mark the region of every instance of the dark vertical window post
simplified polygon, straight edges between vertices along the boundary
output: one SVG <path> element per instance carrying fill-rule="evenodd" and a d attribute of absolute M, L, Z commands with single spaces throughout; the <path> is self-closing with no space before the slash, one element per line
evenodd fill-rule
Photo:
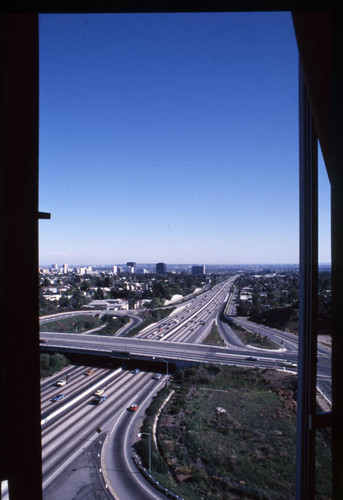
<path fill-rule="evenodd" d="M 2 14 L 1 19 L 1 73 L 0 97 L 1 103 L 0 153 L 1 157 L 0 202 L 1 213 L 1 309 L 0 313 L 1 331 L 0 359 L 1 381 L 1 480 L 8 480 L 10 500 L 34 499 L 39 500 L 42 495 L 40 407 L 38 271 L 38 39 L 38 14 Z"/>
<path fill-rule="evenodd" d="M 298 365 L 298 411 L 297 434 L 297 500 L 307 500 L 314 499 L 315 475 L 315 434 L 316 400 L 317 328 L 317 291 L 318 269 L 318 167 L 317 163 L 318 151 L 318 143 L 309 101 L 301 67 L 299 67 L 299 138 L 300 172 L 300 279 L 299 302 L 299 342 Z"/>
<path fill-rule="evenodd" d="M 343 14 L 337 5 L 332 15 L 331 24 L 332 29 L 331 52 L 331 105 L 330 110 L 331 128 L 330 161 L 332 229 L 332 311 L 333 325 L 332 348 L 332 388 L 333 430 L 332 448 L 333 460 L 333 499 L 338 500 L 343 499 L 343 90 L 343 76 L 342 72 L 343 50 L 343 34 L 342 30 Z"/>

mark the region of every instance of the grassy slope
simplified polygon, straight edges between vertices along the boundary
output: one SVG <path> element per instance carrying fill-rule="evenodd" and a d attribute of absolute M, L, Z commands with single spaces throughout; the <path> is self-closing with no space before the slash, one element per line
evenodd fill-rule
<path fill-rule="evenodd" d="M 235 333 L 245 344 L 265 349 L 276 349 L 280 346 L 277 345 L 265 336 L 260 335 L 257 333 L 250 331 L 235 323 L 234 320 L 230 320 L 229 323 L 230 326 Z"/>
<path fill-rule="evenodd" d="M 217 325 L 213 322 L 211 329 L 208 334 L 205 338 L 202 343 L 208 345 L 216 345 L 225 346 L 225 343 L 222 337 L 220 336 Z"/>
<path fill-rule="evenodd" d="M 40 324 L 40 331 L 60 332 L 71 333 L 83 333 L 83 332 L 91 329 L 96 328 L 104 324 L 104 322 L 95 317 L 91 316 L 80 315 L 78 316 L 72 316 L 65 318 L 59 319 L 46 323 Z"/>
<path fill-rule="evenodd" d="M 201 498 L 219 500 L 235 498 L 287 500 L 295 497 L 295 444 L 296 426 L 295 379 L 293 375 L 267 370 L 243 369 L 232 367 L 202 367 L 193 368 L 177 374 L 174 383 L 175 393 L 162 412 L 158 427 L 159 452 L 168 466 L 164 473 L 160 463 L 153 464 L 153 475 L 157 480 L 188 500 Z M 320 488 L 318 499 L 330 498 L 329 449 L 324 439 L 319 436 L 318 484 Z M 216 407 L 223 407 L 226 413 L 217 413 Z"/>

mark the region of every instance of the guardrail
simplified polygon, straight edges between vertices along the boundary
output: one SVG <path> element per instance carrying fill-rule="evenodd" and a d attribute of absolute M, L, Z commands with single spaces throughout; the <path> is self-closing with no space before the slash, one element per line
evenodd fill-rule
<path fill-rule="evenodd" d="M 184 498 L 176 494 L 175 494 L 166 488 L 161 485 L 158 481 L 153 478 L 151 474 L 146 470 L 140 462 L 137 456 L 133 456 L 132 459 L 135 464 L 137 467 L 143 474 L 150 483 L 163 493 L 170 498 L 176 499 L 179 500 L 184 500 Z"/>

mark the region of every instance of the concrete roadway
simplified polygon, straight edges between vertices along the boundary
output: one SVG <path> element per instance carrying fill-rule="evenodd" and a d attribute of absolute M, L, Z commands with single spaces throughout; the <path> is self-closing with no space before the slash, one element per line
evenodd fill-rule
<path fill-rule="evenodd" d="M 287 350 L 284 356 L 284 360 L 297 362 L 298 344 L 298 336 L 292 333 L 283 331 L 263 325 L 257 324 L 250 321 L 245 318 L 235 317 L 234 321 L 245 328 L 261 335 L 266 335 L 274 342 Z M 322 392 L 331 405 L 332 400 L 331 373 L 331 349 L 318 343 L 317 350 L 317 386 Z"/>
<path fill-rule="evenodd" d="M 114 426 L 108 434 L 104 443 L 101 456 L 101 463 L 104 478 L 109 490 L 115 499 L 138 498 L 141 500 L 159 500 L 168 498 L 164 494 L 159 492 L 148 483 L 137 469 L 132 461 L 132 457 L 134 453 L 133 444 L 137 440 L 137 436 L 142 422 L 142 416 L 151 399 L 151 392 L 147 393 L 137 394 L 135 401 L 139 404 L 139 412 L 130 412 L 125 409 L 121 412 L 116 421 Z M 158 392 L 165 383 L 165 377 L 155 386 L 153 393 Z"/>
<path fill-rule="evenodd" d="M 93 444 L 98 440 L 97 428 L 105 432 L 110 431 L 116 447 L 124 435 L 122 425 L 126 428 L 133 417 L 137 418 L 140 412 L 135 413 L 129 412 L 125 409 L 133 402 L 138 403 L 142 409 L 156 393 L 165 382 L 166 377 L 159 381 L 154 380 L 151 373 L 142 372 L 135 374 L 126 371 L 116 370 L 94 369 L 94 373 L 86 378 L 84 374 L 86 367 L 70 367 L 62 372 L 64 376 L 69 374 L 69 383 L 64 388 L 55 388 L 57 376 L 42 383 L 42 400 L 45 407 L 45 416 L 42 420 L 43 474 L 44 498 L 58 498 L 58 492 L 65 487 L 59 484 L 59 477 L 69 464 L 69 471 L 73 462 Z M 128 469 L 117 468 L 119 462 L 125 459 L 122 455 L 123 447 L 119 457 L 114 457 L 117 465 L 113 467 L 113 462 L 106 466 L 109 477 L 109 484 L 121 484 L 124 480 L 124 490 L 132 467 Z M 100 407 L 93 404 L 93 393 L 98 388 L 104 388 L 107 399 Z M 59 403 L 51 403 L 51 395 L 64 392 L 67 397 Z M 125 452 L 127 461 L 131 455 L 130 450 Z M 89 389 L 84 387 L 82 379 L 87 381 Z M 130 497 L 123 494 L 120 498 L 139 498 L 134 496 Z M 131 443 L 126 432 L 126 441 Z M 116 475 L 125 469 L 126 473 Z M 115 431 L 111 430 L 115 424 Z"/>
<path fill-rule="evenodd" d="M 180 359 L 185 361 L 212 362 L 230 364 L 282 367 L 284 361 L 297 363 L 298 339 L 296 335 L 253 323 L 243 318 L 233 318 L 240 324 L 246 328 L 262 335 L 266 335 L 274 342 L 280 346 L 279 351 L 263 350 L 249 346 L 245 346 L 237 337 L 229 326 L 217 319 L 218 329 L 227 343 L 227 348 L 200 345 L 182 338 L 182 342 L 171 342 L 165 339 L 180 333 L 185 328 L 189 328 L 190 317 L 200 316 L 199 309 L 203 309 L 205 315 L 207 310 L 200 301 L 196 310 L 189 308 L 189 312 L 183 313 L 182 320 L 177 326 L 168 331 L 168 335 L 156 340 L 141 338 L 130 338 L 106 337 L 85 334 L 81 337 L 70 334 L 41 334 L 41 338 L 47 340 L 46 344 L 42 345 L 42 351 L 54 347 L 58 350 L 86 352 L 93 351 L 105 355 L 111 355 L 112 351 L 130 352 L 131 358 L 142 359 L 147 359 L 155 357 L 162 357 L 171 361 Z M 318 385 L 331 402 L 331 350 L 323 346 L 318 346 Z M 213 314 L 209 314 L 210 321 L 203 326 L 197 324 L 197 332 L 188 331 L 187 335 L 196 335 L 197 342 L 206 334 L 213 319 Z M 259 358 L 253 363 L 246 359 L 251 356 Z M 155 324 L 154 328 L 158 331 L 159 327 Z M 217 315 L 219 308 L 215 307 Z"/>
<path fill-rule="evenodd" d="M 178 309 L 179 324 L 170 330 L 167 337 L 158 339 L 105 337 L 85 334 L 81 337 L 73 334 L 41 334 L 41 338 L 47 340 L 47 344 L 42 344 L 42 351 L 52 347 L 58 350 L 72 350 L 110 355 L 112 351 L 129 352 L 131 358 L 144 359 L 162 358 L 169 360 L 185 360 L 201 362 L 210 362 L 243 366 L 257 366 L 281 369 L 284 360 L 297 362 L 297 336 L 252 323 L 242 318 L 236 318 L 244 327 L 268 337 L 281 347 L 277 350 L 263 350 L 245 346 L 226 323 L 221 322 L 218 317 L 225 297 L 217 291 L 218 301 L 211 295 L 200 298 L 193 304 L 194 311 L 187 304 Z M 115 426 L 109 435 L 107 450 L 111 450 L 110 440 L 118 447 L 118 453 L 105 455 L 105 459 L 109 484 L 115 482 L 118 489 L 116 498 L 127 498 L 127 492 L 132 490 L 132 498 L 135 498 L 135 488 L 142 488 L 135 481 L 143 482 L 129 458 L 132 451 L 129 444 L 137 431 L 133 424 L 139 416 L 125 411 L 118 415 Z M 331 399 L 331 376 L 329 362 L 331 354 L 329 349 L 324 348 L 319 350 L 318 366 L 319 384 L 322 391 Z M 201 345 L 197 344 L 206 333 L 215 318 L 217 319 L 218 329 L 227 344 L 227 348 Z M 151 486 L 145 483 L 139 498 L 166 498 L 151 491 Z M 151 331 L 140 336 L 145 337 L 155 331 L 158 332 L 161 324 L 166 327 L 169 317 L 150 328 Z M 190 325 L 190 318 L 195 317 L 201 318 L 200 313 L 204 315 L 204 324 Z M 111 470 L 115 471 L 116 479 L 111 478 Z M 213 304 L 212 310 L 207 303 L 210 299 Z M 234 307 L 230 305 L 230 313 L 234 313 Z M 149 398 L 145 391 L 142 397 Z M 176 342 L 176 337 L 183 341 Z M 223 287 L 223 293 L 228 291 Z M 229 287 L 233 283 L 230 279 Z M 193 332 L 195 325 L 197 330 Z M 186 329 L 185 334 L 180 335 Z M 118 473 L 121 477 L 119 482 Z"/>

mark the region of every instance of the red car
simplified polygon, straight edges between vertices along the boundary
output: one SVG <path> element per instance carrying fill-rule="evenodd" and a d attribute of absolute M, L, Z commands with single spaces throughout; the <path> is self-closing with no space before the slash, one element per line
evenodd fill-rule
<path fill-rule="evenodd" d="M 138 404 L 132 403 L 134 404 L 131 404 L 128 408 L 129 411 L 136 411 L 138 408 Z"/>

